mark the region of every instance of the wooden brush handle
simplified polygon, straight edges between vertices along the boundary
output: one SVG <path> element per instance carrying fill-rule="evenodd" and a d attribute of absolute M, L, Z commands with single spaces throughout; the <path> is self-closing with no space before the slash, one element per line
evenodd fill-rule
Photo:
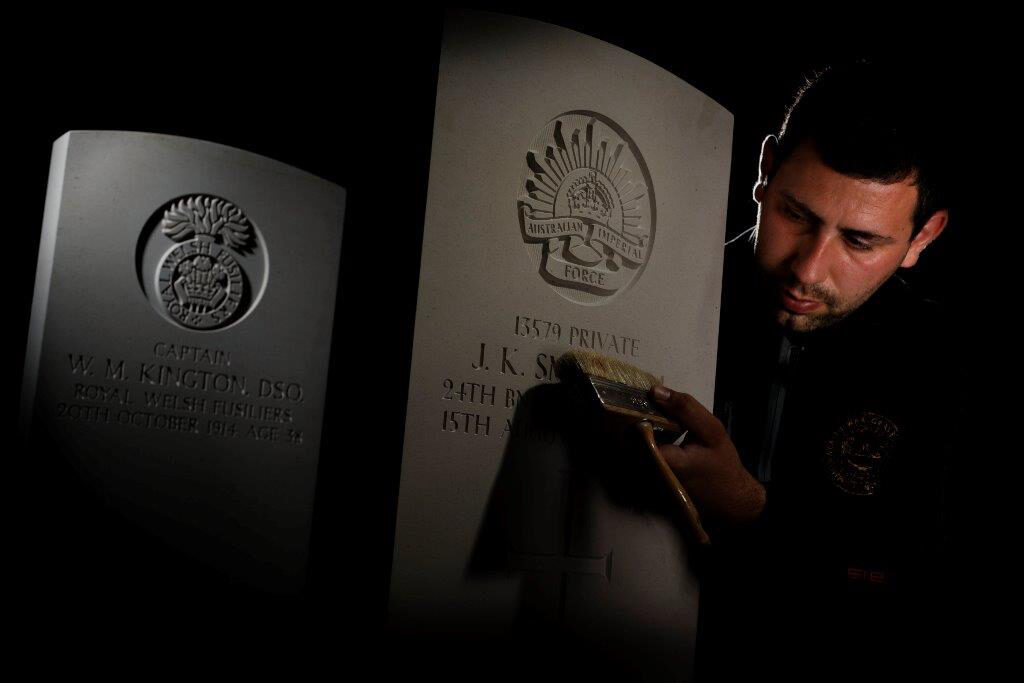
<path fill-rule="evenodd" d="M 672 470 L 662 456 L 655 438 L 653 426 L 645 420 L 637 423 L 637 427 L 642 434 L 649 450 L 655 459 L 664 480 L 675 493 L 675 497 L 683 509 L 690 530 L 702 545 L 710 544 L 710 538 L 701 524 L 699 514 L 690 497 Z"/>

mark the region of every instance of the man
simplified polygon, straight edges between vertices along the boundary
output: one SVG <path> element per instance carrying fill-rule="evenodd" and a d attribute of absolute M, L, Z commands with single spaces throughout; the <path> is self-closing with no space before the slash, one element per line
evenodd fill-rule
<path fill-rule="evenodd" d="M 782 672 L 834 679 L 861 665 L 867 673 L 886 655 L 906 653 L 908 638 L 927 642 L 925 609 L 942 597 L 936 577 L 948 530 L 943 517 L 943 482 L 955 419 L 955 378 L 942 347 L 946 329 L 933 307 L 915 295 L 897 273 L 913 266 L 949 223 L 940 151 L 900 76 L 862 62 L 825 72 L 799 91 L 779 134 L 764 139 L 754 197 L 758 205 L 757 225 L 727 245 L 715 417 L 692 397 L 658 386 L 653 395 L 690 430 L 682 447 L 662 446 L 663 453 L 701 509 L 713 540 L 704 574 L 697 667 L 699 679 L 728 679 L 739 673 Z"/>

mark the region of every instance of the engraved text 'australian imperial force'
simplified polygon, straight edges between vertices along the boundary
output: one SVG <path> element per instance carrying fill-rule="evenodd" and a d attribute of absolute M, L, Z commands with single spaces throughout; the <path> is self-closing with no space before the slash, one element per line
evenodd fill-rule
<path fill-rule="evenodd" d="M 185 328 L 197 330 L 215 330 L 236 322 L 255 306 L 266 282 L 266 261 L 265 248 L 256 228 L 242 210 L 230 201 L 209 195 L 193 195 L 173 200 L 156 211 L 147 223 L 140 240 L 137 261 L 139 281 L 154 308 L 167 319 Z"/>
<path fill-rule="evenodd" d="M 622 128 L 602 114 L 586 111 L 570 111 L 553 118 L 544 128 L 528 152 L 517 202 L 522 237 L 539 268 L 541 277 L 564 298 L 583 305 L 602 305 L 637 282 L 649 259 L 655 235 L 655 207 L 653 186 L 645 162 L 633 141 Z"/>

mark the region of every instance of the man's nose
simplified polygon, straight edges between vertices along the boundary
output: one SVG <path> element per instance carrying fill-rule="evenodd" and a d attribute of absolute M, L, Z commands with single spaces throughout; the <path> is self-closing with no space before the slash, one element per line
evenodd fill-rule
<path fill-rule="evenodd" d="M 816 229 L 804 234 L 799 241 L 790 265 L 791 270 L 795 277 L 801 284 L 808 285 L 815 284 L 823 281 L 827 278 L 831 257 L 832 241 L 824 229 Z"/>

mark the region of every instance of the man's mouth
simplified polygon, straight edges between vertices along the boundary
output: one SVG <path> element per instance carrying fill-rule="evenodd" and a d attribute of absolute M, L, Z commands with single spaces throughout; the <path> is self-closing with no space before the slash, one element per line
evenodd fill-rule
<path fill-rule="evenodd" d="M 800 298 L 783 289 L 781 296 L 782 305 L 789 311 L 796 314 L 805 314 L 814 310 L 823 305 L 822 301 L 811 299 L 806 299 Z"/>

